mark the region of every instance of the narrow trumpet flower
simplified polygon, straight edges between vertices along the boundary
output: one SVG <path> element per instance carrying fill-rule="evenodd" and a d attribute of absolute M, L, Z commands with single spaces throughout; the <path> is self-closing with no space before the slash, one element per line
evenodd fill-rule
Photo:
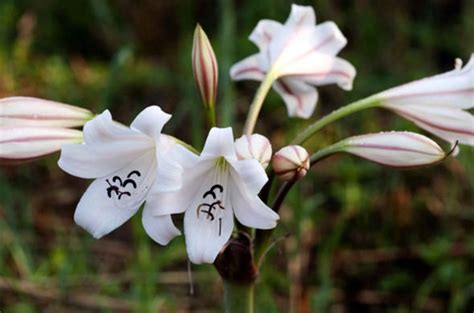
<path fill-rule="evenodd" d="M 142 217 L 142 222 L 145 230 L 152 239 L 161 244 L 166 244 L 180 233 L 172 223 L 170 215 L 158 216 L 151 216 L 152 208 L 147 200 L 150 193 L 170 190 L 168 185 L 174 185 L 173 181 L 181 179 L 179 167 L 173 168 L 170 162 L 162 162 L 165 157 L 165 152 L 170 148 L 171 142 L 167 137 L 161 135 L 161 130 L 171 116 L 165 113 L 158 106 L 151 106 L 142 111 L 135 119 L 129 128 L 113 121 L 110 113 L 106 111 L 84 125 L 84 144 L 64 145 L 61 150 L 61 156 L 58 164 L 61 169 L 70 174 L 82 178 L 95 179 L 86 191 L 78 203 L 74 216 L 75 222 L 86 230 L 96 238 L 100 238 L 109 233 L 124 223 L 138 211 L 141 205 L 145 202 Z M 156 180 L 157 171 L 161 172 L 162 180 Z M 163 168 L 162 163 L 167 165 Z"/>
<path fill-rule="evenodd" d="M 335 145 L 336 148 L 331 152 L 346 152 L 375 162 L 381 164 L 393 167 L 401 167 L 403 168 L 427 165 L 439 162 L 446 157 L 446 153 L 442 150 L 436 142 L 422 135 L 410 132 L 402 132 L 395 131 L 391 132 L 385 132 L 356 136 L 348 138 Z"/>
<path fill-rule="evenodd" d="M 194 78 L 197 84 L 203 103 L 207 108 L 215 105 L 217 89 L 218 75 L 218 68 L 215 54 L 206 34 L 199 24 L 195 29 L 193 42 L 192 55 L 192 66 Z"/>
<path fill-rule="evenodd" d="M 244 135 L 235 141 L 235 147 L 237 156 L 240 160 L 251 159 L 255 159 L 261 164 L 264 169 L 268 166 L 271 159 L 272 153 L 272 149 L 270 141 L 264 136 L 259 134 L 253 134 L 251 135 Z"/>
<path fill-rule="evenodd" d="M 0 126 L 35 126 L 58 127 L 75 127 L 84 125 L 89 120 L 93 118 L 94 114 L 86 109 L 66 104 L 53 101 L 30 97 L 9 97 L 0 99 Z"/>
<path fill-rule="evenodd" d="M 272 165 L 276 175 L 283 181 L 295 181 L 300 179 L 305 176 L 310 166 L 310 160 L 308 152 L 303 147 L 296 145 L 290 145 L 283 148 L 276 152 L 272 160 Z"/>
<path fill-rule="evenodd" d="M 212 128 L 209 134 L 202 152 L 199 157 L 188 152 L 179 146 L 175 146 L 176 154 L 186 173 L 182 179 L 182 184 L 179 190 L 172 192 L 158 193 L 152 202 L 155 216 L 184 213 L 184 228 L 186 243 L 189 259 L 194 263 L 213 263 L 219 253 L 231 236 L 234 226 L 234 215 L 239 222 L 245 226 L 262 229 L 274 228 L 279 216 L 258 197 L 259 192 L 268 179 L 261 165 L 256 159 L 239 160 L 236 154 L 233 136 L 231 128 Z"/>
<path fill-rule="evenodd" d="M 466 110 L 474 108 L 474 55 L 472 55 L 468 63 L 462 68 L 458 59 L 456 69 L 442 74 L 411 82 L 385 91 L 374 96 L 380 100 L 382 106 L 413 122 L 421 128 L 453 144 L 457 141 L 462 144 L 474 145 L 474 116 Z"/>
<path fill-rule="evenodd" d="M 0 160 L 8 160 L 23 161 L 47 155 L 59 151 L 63 144 L 80 143 L 83 138 L 82 131 L 57 127 L 20 126 L 0 126 Z"/>
<path fill-rule="evenodd" d="M 303 118 L 309 118 L 315 109 L 318 98 L 317 90 L 313 87 L 335 83 L 344 90 L 351 90 L 353 80 L 356 74 L 355 69 L 349 62 L 335 56 L 348 42 L 334 22 L 325 22 L 316 26 L 316 17 L 312 7 L 292 5 L 290 16 L 284 24 L 271 20 L 261 20 L 248 38 L 259 48 L 260 52 L 244 59 L 233 66 L 230 71 L 231 77 L 235 80 L 267 80 L 266 76 L 271 76 L 274 90 L 281 95 L 287 107 L 288 115 Z"/>

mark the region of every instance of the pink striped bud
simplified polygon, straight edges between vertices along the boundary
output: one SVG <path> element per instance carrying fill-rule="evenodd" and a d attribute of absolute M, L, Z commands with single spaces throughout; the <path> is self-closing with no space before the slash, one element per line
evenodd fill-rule
<path fill-rule="evenodd" d="M 295 181 L 300 179 L 305 176 L 310 166 L 310 160 L 308 152 L 302 147 L 297 145 L 290 145 L 283 148 L 276 152 L 272 160 L 272 165 L 276 175 L 281 179 L 285 181 Z"/>
<path fill-rule="evenodd" d="M 51 127 L 21 126 L 0 126 L 0 160 L 26 160 L 46 155 L 60 150 L 62 144 L 71 143 L 81 143 L 83 136 L 81 131 L 72 129 Z"/>
<path fill-rule="evenodd" d="M 218 68 L 216 58 L 212 47 L 207 36 L 199 24 L 197 25 L 194 34 L 192 53 L 192 62 L 193 74 L 204 104 L 206 107 L 210 107 L 214 106 L 216 98 L 218 75 Z"/>
<path fill-rule="evenodd" d="M 442 150 L 436 142 L 422 135 L 410 132 L 394 132 L 384 132 L 373 134 L 369 134 L 347 138 L 339 143 L 337 151 L 347 152 L 372 161 L 385 165 L 395 167 L 412 167 L 426 165 L 438 162 L 446 157 L 446 153 Z"/>
<path fill-rule="evenodd" d="M 0 126 L 35 126 L 58 127 L 74 127 L 81 126 L 94 117 L 93 113 L 85 109 L 78 107 L 53 101 L 30 97 L 9 97 L 0 99 Z"/>
<path fill-rule="evenodd" d="M 262 135 L 258 134 L 253 134 L 251 135 L 245 135 L 239 138 L 235 141 L 235 145 L 237 157 L 241 160 L 246 159 L 255 159 L 261 164 L 264 169 L 268 166 L 271 159 L 272 153 L 272 148 L 270 142 L 267 138 Z"/>

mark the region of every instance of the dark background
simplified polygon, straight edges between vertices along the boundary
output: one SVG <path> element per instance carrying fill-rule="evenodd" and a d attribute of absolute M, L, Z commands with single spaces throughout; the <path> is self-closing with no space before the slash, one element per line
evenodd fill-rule
<path fill-rule="evenodd" d="M 349 156 L 332 157 L 317 165 L 305 179 L 296 185 L 282 209 L 277 235 L 282 238 L 269 255 L 256 290 L 257 312 L 472 312 L 474 305 L 474 167 L 473 148 L 462 147 L 459 156 L 432 167 L 407 171 L 384 168 Z M 247 38 L 259 19 L 268 18 L 283 22 L 289 14 L 291 1 L 259 1 L 47 0 L 0 0 L 0 97 L 27 95 L 51 99 L 86 107 L 97 113 L 110 108 L 115 119 L 128 124 L 146 105 L 157 104 L 174 117 L 164 130 L 200 148 L 205 137 L 200 100 L 192 80 L 191 61 L 192 34 L 197 21 L 205 28 L 216 51 L 220 69 L 218 105 L 220 126 L 234 125 L 234 133 L 239 134 L 250 101 L 258 85 L 254 82 L 230 83 L 228 72 L 230 65 L 258 50 Z M 0 312 L 221 312 L 222 285 L 212 266 L 192 266 L 194 294 L 190 294 L 186 255 L 182 236 L 164 248 L 152 243 L 142 229 L 139 215 L 98 242 L 72 222 L 75 206 L 89 182 L 62 173 L 56 165 L 58 156 L 54 155 L 35 162 L 13 167 L 0 167 Z M 319 87 L 321 98 L 313 120 L 349 102 L 399 84 L 452 69 L 457 56 L 466 62 L 474 48 L 474 2 L 466 0 L 398 1 L 327 1 L 301 2 L 315 6 L 318 21 L 335 20 L 350 42 L 340 55 L 351 62 L 358 71 L 353 91 L 345 92 L 335 86 Z M 371 110 L 358 113 L 326 128 L 311 141 L 308 147 L 311 152 L 350 135 L 387 130 L 419 130 L 410 123 L 384 111 Z M 256 130 L 272 139 L 274 151 L 284 145 L 310 121 L 288 119 L 281 99 L 271 91 Z"/>

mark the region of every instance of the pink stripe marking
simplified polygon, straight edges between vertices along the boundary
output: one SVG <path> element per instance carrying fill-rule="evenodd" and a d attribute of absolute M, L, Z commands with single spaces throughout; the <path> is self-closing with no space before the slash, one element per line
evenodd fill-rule
<path fill-rule="evenodd" d="M 394 96 L 390 96 L 386 98 L 393 99 L 400 99 L 412 97 L 419 97 L 433 95 L 446 95 L 460 93 L 474 93 L 474 88 L 465 88 L 467 89 L 462 89 L 447 91 L 424 92 Z"/>
<path fill-rule="evenodd" d="M 303 102 L 300 96 L 299 96 L 291 90 L 291 88 L 281 80 L 278 81 L 278 82 L 282 87 L 286 93 L 295 98 L 297 102 L 297 107 L 300 112 L 303 108 Z"/>
<path fill-rule="evenodd" d="M 352 146 L 360 148 L 377 149 L 388 150 L 393 151 L 397 151 L 414 152 L 427 155 L 431 155 L 435 156 L 438 154 L 429 153 L 422 151 L 414 149 L 405 148 L 393 146 L 386 146 L 374 144 L 355 144 Z"/>
<path fill-rule="evenodd" d="M 16 142 L 24 142 L 39 141 L 58 140 L 68 140 L 73 139 L 72 137 L 60 136 L 54 136 L 48 137 L 44 136 L 40 136 L 38 137 L 28 137 L 13 139 L 8 140 L 0 141 L 0 144 Z"/>
<path fill-rule="evenodd" d="M 247 67 L 249 68 L 245 68 L 238 71 L 233 75 L 235 76 L 240 75 L 246 73 L 253 72 L 257 72 L 263 74 L 265 73 L 262 71 L 257 67 Z"/>
<path fill-rule="evenodd" d="M 17 119 L 34 120 L 86 120 L 83 118 L 81 118 L 69 116 L 62 116 L 56 115 L 58 116 L 50 115 L 36 115 L 32 114 L 26 115 L 12 114 L 10 114 L 5 115 L 0 115 L 0 118 L 13 118 Z"/>

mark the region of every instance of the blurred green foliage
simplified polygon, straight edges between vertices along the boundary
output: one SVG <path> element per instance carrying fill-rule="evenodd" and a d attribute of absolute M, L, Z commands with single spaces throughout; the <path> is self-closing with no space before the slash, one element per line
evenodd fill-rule
<path fill-rule="evenodd" d="M 278 241 L 268 257 L 257 288 L 258 312 L 471 312 L 474 305 L 474 206 L 474 157 L 472 148 L 462 147 L 460 155 L 433 167 L 409 171 L 389 169 L 346 156 L 333 157 L 316 166 L 310 175 L 292 190 L 282 212 L 282 222 L 277 232 Z M 31 95 L 83 106 L 98 113 L 109 108 L 117 120 L 127 123 L 146 105 L 157 104 L 174 116 L 165 131 L 201 147 L 204 137 L 201 107 L 192 77 L 190 54 L 194 26 L 198 21 L 207 32 L 215 48 L 220 67 L 219 106 L 221 125 L 233 125 L 237 135 L 257 84 L 252 82 L 231 83 L 227 72 L 233 63 L 257 51 L 247 38 L 259 19 L 267 18 L 284 21 L 289 13 L 290 1 L 231 1 L 75 0 L 1 0 L 0 5 L 0 96 Z M 166 247 L 157 246 L 143 233 L 139 216 L 105 238 L 95 241 L 71 221 L 75 206 L 88 183 L 62 173 L 56 166 L 57 155 L 24 165 L 0 168 L 0 312 L 220 312 L 222 286 L 212 266 L 192 266 L 194 294 L 190 289 L 183 238 L 179 238 Z M 315 6 L 318 21 L 335 20 L 350 42 L 340 55 L 355 65 L 358 72 L 353 91 L 348 93 L 333 86 L 319 88 L 321 97 L 315 117 L 308 121 L 288 119 L 281 99 L 271 91 L 256 129 L 271 138 L 275 151 L 312 120 L 346 103 L 398 84 L 451 69 L 455 57 L 467 59 L 474 50 L 474 2 L 467 0 L 378 1 L 362 0 L 335 0 L 331 1 L 300 1 Z M 308 147 L 315 150 L 351 134 L 397 129 L 418 130 L 415 126 L 386 112 L 366 110 L 325 129 L 312 139 Z"/>

